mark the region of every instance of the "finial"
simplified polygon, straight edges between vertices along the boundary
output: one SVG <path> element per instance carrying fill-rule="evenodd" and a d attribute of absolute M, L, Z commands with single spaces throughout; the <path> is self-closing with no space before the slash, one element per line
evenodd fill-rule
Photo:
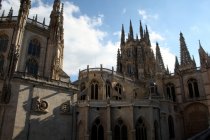
<path fill-rule="evenodd" d="M 122 23 L 121 36 L 121 45 L 125 43 L 125 38 L 124 27 Z"/>
<path fill-rule="evenodd" d="M 63 14 L 64 3 L 62 3 L 61 10 L 61 14 Z"/>
<path fill-rule="evenodd" d="M 13 8 L 11 7 L 9 12 L 8 15 L 8 16 L 12 16 L 13 14 Z"/>
<path fill-rule="evenodd" d="M 36 13 L 35 20 L 37 23 L 37 18 L 38 18 Z"/>
<path fill-rule="evenodd" d="M 133 32 L 132 23 L 130 19 L 130 24 L 129 35 L 129 39 L 133 39 Z"/>
<path fill-rule="evenodd" d="M 45 25 L 45 17 L 43 20 L 43 25 Z"/>
<path fill-rule="evenodd" d="M 140 37 L 143 38 L 143 33 L 144 35 L 143 30 L 142 24 L 140 19 Z"/>
<path fill-rule="evenodd" d="M 200 40 L 199 41 L 199 48 L 203 48 L 202 47 Z"/>
<path fill-rule="evenodd" d="M 5 10 L 3 10 L 1 18 L 2 17 L 4 17 Z"/>

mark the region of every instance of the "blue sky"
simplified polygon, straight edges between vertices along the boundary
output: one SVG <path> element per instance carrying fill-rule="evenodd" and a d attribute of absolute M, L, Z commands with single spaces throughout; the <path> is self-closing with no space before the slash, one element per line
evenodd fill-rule
<path fill-rule="evenodd" d="M 91 67 L 99 67 L 102 63 L 104 67 L 111 68 L 112 66 L 116 67 L 116 54 L 119 47 L 121 25 L 124 24 L 126 33 L 128 33 L 129 25 L 129 21 L 131 18 L 135 34 L 139 34 L 139 21 L 141 20 L 143 25 L 147 24 L 149 30 L 153 48 L 156 41 L 158 41 L 165 64 L 168 65 L 169 69 L 173 72 L 174 60 L 175 55 L 179 57 L 179 33 L 182 32 L 191 55 L 193 54 L 199 67 L 198 46 L 198 40 L 201 40 L 202 47 L 208 52 L 210 52 L 210 17 L 208 13 L 210 13 L 210 7 L 209 9 L 210 1 L 208 0 L 177 0 L 175 1 L 169 0 L 96 0 L 63 0 L 64 4 L 65 45 L 64 62 L 64 69 L 72 78 L 73 82 L 77 77 L 79 69 L 85 69 L 87 64 Z M 32 7 L 30 11 L 29 17 L 31 17 L 38 13 L 38 20 L 42 21 L 45 16 L 49 23 L 49 14 L 52 9 L 52 4 L 54 0 L 32 0 Z M 5 8 L 7 12 L 13 4 L 13 9 L 17 11 L 18 7 L 19 1 L 9 0 L 4 0 L 1 12 Z"/>

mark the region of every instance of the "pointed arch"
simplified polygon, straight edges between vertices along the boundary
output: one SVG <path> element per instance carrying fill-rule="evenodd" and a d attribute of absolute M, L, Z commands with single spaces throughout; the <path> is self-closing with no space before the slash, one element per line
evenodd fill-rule
<path fill-rule="evenodd" d="M 106 83 L 106 98 L 111 97 L 111 82 L 107 80 Z"/>
<path fill-rule="evenodd" d="M 154 123 L 154 132 L 155 140 L 159 140 L 159 126 L 157 120 L 155 120 Z"/>
<path fill-rule="evenodd" d="M 91 140 L 104 140 L 104 129 L 99 118 L 97 118 L 94 122 L 91 129 Z"/>
<path fill-rule="evenodd" d="M 198 86 L 198 83 L 196 79 L 190 78 L 192 79 L 189 79 L 187 83 L 188 85 L 189 97 L 191 98 L 200 97 Z"/>
<path fill-rule="evenodd" d="M 174 101 L 175 103 L 176 99 L 175 87 L 173 83 L 167 83 L 166 86 L 166 90 L 167 98 L 170 100 Z"/>
<path fill-rule="evenodd" d="M 128 140 L 128 136 L 127 127 L 124 123 L 122 119 L 118 119 L 114 127 L 114 136 L 113 134 L 114 138 L 112 139 L 117 140 Z"/>
<path fill-rule="evenodd" d="M 137 121 L 135 126 L 136 130 L 136 140 L 147 140 L 147 128 L 145 124 L 144 120 L 141 116 Z"/>
<path fill-rule="evenodd" d="M 115 86 L 115 90 L 118 94 L 120 96 L 116 96 L 116 100 L 121 100 L 122 99 L 121 95 L 122 97 L 122 87 L 118 82 Z"/>
<path fill-rule="evenodd" d="M 169 115 L 168 119 L 168 123 L 169 135 L 170 140 L 171 138 L 175 138 L 174 125 L 173 117 L 170 115 Z"/>
<path fill-rule="evenodd" d="M 6 52 L 8 45 L 9 41 L 9 37 L 5 34 L 1 35 L 0 36 L 0 52 Z"/>
<path fill-rule="evenodd" d="M 4 56 L 2 55 L 0 55 L 0 76 L 3 72 L 4 62 Z"/>
<path fill-rule="evenodd" d="M 91 82 L 91 99 L 99 100 L 98 99 L 98 95 L 99 85 L 98 81 L 94 80 Z"/>
<path fill-rule="evenodd" d="M 30 40 L 30 42 L 28 48 L 28 54 L 34 56 L 39 57 L 40 55 L 40 43 L 37 39 L 34 39 Z"/>
<path fill-rule="evenodd" d="M 27 73 L 33 75 L 37 75 L 38 73 L 38 64 L 36 60 L 32 58 L 33 59 L 29 59 L 26 66 Z"/>

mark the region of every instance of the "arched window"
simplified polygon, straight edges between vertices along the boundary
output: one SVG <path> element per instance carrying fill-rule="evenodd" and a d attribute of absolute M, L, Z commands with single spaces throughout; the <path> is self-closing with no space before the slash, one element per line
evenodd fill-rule
<path fill-rule="evenodd" d="M 149 87 L 149 91 L 151 95 L 157 95 L 157 86 L 155 82 L 151 81 L 150 80 Z"/>
<path fill-rule="evenodd" d="M 93 99 L 97 100 L 98 98 L 98 82 L 97 81 L 93 81 L 91 85 L 91 99 Z"/>
<path fill-rule="evenodd" d="M 30 41 L 28 49 L 28 54 L 34 56 L 39 57 L 40 53 L 40 44 L 38 40 L 36 39 L 34 39 Z"/>
<path fill-rule="evenodd" d="M 159 131 L 158 122 L 156 120 L 154 123 L 154 132 L 155 140 L 159 140 Z"/>
<path fill-rule="evenodd" d="M 108 81 L 106 81 L 106 96 L 107 98 L 111 96 L 111 83 Z"/>
<path fill-rule="evenodd" d="M 174 128 L 174 122 L 172 116 L 169 116 L 168 118 L 168 122 L 169 134 L 169 138 L 174 138 L 175 137 Z"/>
<path fill-rule="evenodd" d="M 142 118 L 139 118 L 136 124 L 136 140 L 147 140 L 147 130 L 144 122 Z"/>
<path fill-rule="evenodd" d="M 102 125 L 101 124 L 100 120 L 98 119 L 96 119 L 92 127 L 91 132 L 91 140 L 104 140 L 104 130 Z"/>
<path fill-rule="evenodd" d="M 124 125 L 122 120 L 120 120 L 122 119 L 118 120 L 114 128 L 114 140 L 127 140 L 128 139 L 127 134 L 127 129 L 126 125 Z"/>
<path fill-rule="evenodd" d="M 116 96 L 116 100 L 121 100 L 122 98 L 121 99 L 122 91 L 122 87 L 118 82 L 115 87 L 115 90 L 118 94 L 118 96 Z"/>
<path fill-rule="evenodd" d="M 175 102 L 176 100 L 175 87 L 172 83 L 168 83 L 166 86 L 167 98 Z"/>
<path fill-rule="evenodd" d="M 5 52 L 7 50 L 9 39 L 7 35 L 1 35 L 0 38 L 0 52 Z"/>
<path fill-rule="evenodd" d="M 83 93 L 86 87 L 85 88 L 85 83 L 81 83 L 80 88 L 80 90 L 83 95 L 81 95 L 80 99 L 83 100 L 85 100 L 86 96 L 84 93 Z"/>
<path fill-rule="evenodd" d="M 189 96 L 190 98 L 199 97 L 200 96 L 199 93 L 198 84 L 196 79 L 190 79 L 189 81 L 188 79 L 188 84 Z"/>
<path fill-rule="evenodd" d="M 4 60 L 4 56 L 2 55 L 0 55 L 0 76 L 3 72 Z"/>
<path fill-rule="evenodd" d="M 38 64 L 36 60 L 34 59 L 29 59 L 27 63 L 27 72 L 28 74 L 37 75 L 38 73 Z"/>

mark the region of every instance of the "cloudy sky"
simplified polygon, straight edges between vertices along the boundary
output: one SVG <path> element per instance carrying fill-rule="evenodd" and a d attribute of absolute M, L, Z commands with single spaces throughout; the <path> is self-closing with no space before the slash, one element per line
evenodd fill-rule
<path fill-rule="evenodd" d="M 173 72 L 175 55 L 179 57 L 179 36 L 180 30 L 183 34 L 187 45 L 190 52 L 196 59 L 197 66 L 199 66 L 198 47 L 198 40 L 200 40 L 203 47 L 206 51 L 210 53 L 210 7 L 209 9 L 210 1 L 208 0 L 177 0 L 175 1 L 167 0 L 93 0 L 61 0 L 64 4 L 64 20 L 65 38 L 64 69 L 71 77 L 72 82 L 77 79 L 78 71 L 84 69 L 89 65 L 92 67 L 99 67 L 101 63 L 106 68 L 116 67 L 116 56 L 119 46 L 121 25 L 124 24 L 126 34 L 128 33 L 129 25 L 129 21 L 131 20 L 133 25 L 134 33 L 139 35 L 139 21 L 141 20 L 143 25 L 147 25 L 149 29 L 150 37 L 153 48 L 156 41 L 158 42 L 161 50 L 165 65 L 168 65 L 171 72 Z M 32 0 L 32 5 L 29 16 L 31 18 L 37 14 L 38 14 L 38 19 L 41 23 L 44 17 L 48 23 L 54 0 Z M 14 15 L 16 15 L 19 7 L 19 0 L 3 0 L 2 7 L 0 15 L 4 9 L 6 15 L 12 6 L 14 10 Z"/>

